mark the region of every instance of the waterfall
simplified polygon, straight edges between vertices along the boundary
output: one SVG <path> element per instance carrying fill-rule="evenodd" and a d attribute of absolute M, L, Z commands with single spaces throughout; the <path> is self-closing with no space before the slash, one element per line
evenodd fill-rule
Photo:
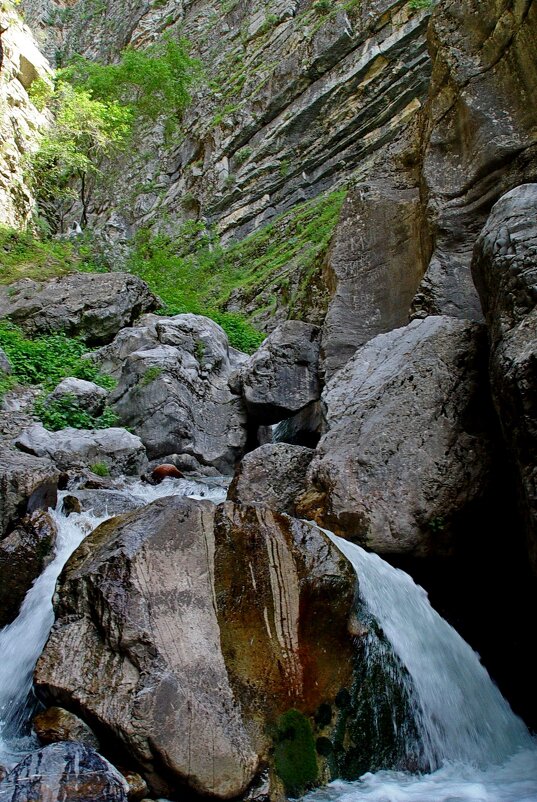
<path fill-rule="evenodd" d="M 50 513 L 57 527 L 57 536 L 54 558 L 28 591 L 17 618 L 0 631 L 0 764 L 11 765 L 37 745 L 29 733 L 31 719 L 37 705 L 32 690 L 33 670 L 45 644 L 54 619 L 52 599 L 57 579 L 69 557 L 86 536 L 109 516 L 95 517 L 91 511 L 78 514 L 73 512 L 68 518 L 61 511 L 64 496 L 68 493 L 62 492 L 59 497 L 57 508 Z M 128 500 L 142 506 L 164 496 L 177 495 L 208 499 L 218 502 L 224 499 L 226 494 L 225 481 L 213 479 L 203 481 L 167 479 L 155 487 L 139 481 L 121 483 L 121 491 Z"/>
<path fill-rule="evenodd" d="M 407 694 L 414 707 L 413 713 L 424 755 L 429 765 L 437 770 L 423 776 L 397 771 L 381 771 L 367 774 L 355 782 L 337 782 L 310 795 L 313 800 L 389 802 L 537 802 L 537 746 L 521 719 L 514 714 L 480 662 L 479 657 L 448 623 L 431 607 L 426 592 L 404 572 L 391 566 L 375 554 L 368 553 L 357 545 L 325 532 L 352 564 L 357 574 L 361 601 L 379 625 L 404 669 L 403 681 L 408 683 Z"/>

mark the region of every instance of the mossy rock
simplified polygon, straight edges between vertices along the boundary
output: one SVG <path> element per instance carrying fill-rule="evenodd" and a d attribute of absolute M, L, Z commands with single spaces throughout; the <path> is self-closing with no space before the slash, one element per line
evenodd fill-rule
<path fill-rule="evenodd" d="M 298 796 L 317 783 L 319 772 L 316 754 L 316 748 L 311 724 L 308 718 L 295 709 L 290 709 L 280 716 L 278 721 L 275 739 L 274 762 L 276 772 L 284 784 L 286 793 L 293 797 Z"/>

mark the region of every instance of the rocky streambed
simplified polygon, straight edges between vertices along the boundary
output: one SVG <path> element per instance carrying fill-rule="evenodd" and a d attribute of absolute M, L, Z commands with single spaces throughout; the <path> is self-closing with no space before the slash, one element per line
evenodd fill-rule
<path fill-rule="evenodd" d="M 65 398 L 93 418 L 111 409 L 118 425 L 98 429 L 48 429 L 32 415 L 33 392 L 10 390 L 1 412 L 0 599 L 5 681 L 0 689 L 6 777 L 0 784 L 0 799 L 132 800 L 146 798 L 281 799 L 339 778 L 350 781 L 371 770 L 433 771 L 453 754 L 423 749 L 424 697 L 410 663 L 366 590 L 374 564 L 348 553 L 346 543 L 360 544 L 419 577 L 440 609 L 478 646 L 501 687 L 530 724 L 537 721 L 533 683 L 518 670 L 530 659 L 521 637 L 533 608 L 534 505 L 532 496 L 535 339 L 533 335 L 536 185 L 525 185 L 509 192 L 496 205 L 476 245 L 473 268 L 487 323 L 434 314 L 377 336 L 357 348 L 339 371 L 328 370 L 320 329 L 293 319 L 279 325 L 252 356 L 234 350 L 219 325 L 198 315 L 157 315 L 158 301 L 141 282 L 123 274 L 70 276 L 45 284 L 23 281 L 0 293 L 0 314 L 33 335 L 63 329 L 97 346 L 85 358 L 118 381 L 111 391 L 68 376 L 43 401 L 45 407 Z M 490 764 L 510 759 L 520 745 L 533 761 L 530 737 L 505 703 L 493 724 L 509 733 L 502 755 L 487 756 Z M 42 615 L 39 638 L 28 623 L 32 607 Z M 380 572 L 391 588 L 393 567 Z M 11 371 L 8 353 L 0 369 Z M 32 720 L 41 746 L 32 740 Z"/>

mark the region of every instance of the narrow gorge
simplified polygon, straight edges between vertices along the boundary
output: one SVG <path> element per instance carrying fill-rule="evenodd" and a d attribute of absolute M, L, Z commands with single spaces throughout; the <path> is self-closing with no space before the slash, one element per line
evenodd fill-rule
<path fill-rule="evenodd" d="M 535 0 L 73 0 L 0 0 L 0 802 L 279 802 L 298 798 L 317 802 L 537 802 L 537 699 L 531 631 L 537 610 L 537 12 Z"/>

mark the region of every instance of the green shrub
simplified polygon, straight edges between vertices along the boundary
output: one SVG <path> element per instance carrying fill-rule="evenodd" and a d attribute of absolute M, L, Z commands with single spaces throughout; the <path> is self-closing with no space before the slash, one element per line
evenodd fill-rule
<path fill-rule="evenodd" d="M 106 477 L 110 475 L 109 469 L 106 463 L 102 462 L 94 464 L 90 466 L 90 470 L 95 474 L 101 477 Z"/>
<path fill-rule="evenodd" d="M 107 407 L 100 416 L 95 416 L 80 407 L 75 396 L 70 393 L 60 398 L 47 403 L 44 398 L 37 399 L 34 410 L 46 429 L 56 431 L 69 427 L 80 429 L 102 429 L 117 426 L 119 419 L 117 415 L 112 409 Z"/>
<path fill-rule="evenodd" d="M 44 389 L 51 390 L 64 378 L 70 376 L 94 382 L 110 390 L 116 383 L 112 377 L 100 374 L 95 364 L 90 360 L 80 358 L 89 350 L 80 338 L 70 338 L 63 334 L 45 335 L 31 339 L 26 337 L 18 327 L 7 321 L 0 321 L 0 345 L 4 350 L 12 366 L 14 379 L 19 383 L 26 384 L 42 385 Z"/>
<path fill-rule="evenodd" d="M 236 152 L 235 157 L 236 162 L 240 165 L 247 161 L 251 156 L 253 151 L 251 147 L 245 146 L 240 149 Z"/>
<path fill-rule="evenodd" d="M 143 387 L 147 386 L 162 374 L 162 368 L 159 366 L 153 366 L 148 368 L 141 380 L 139 384 Z"/>

